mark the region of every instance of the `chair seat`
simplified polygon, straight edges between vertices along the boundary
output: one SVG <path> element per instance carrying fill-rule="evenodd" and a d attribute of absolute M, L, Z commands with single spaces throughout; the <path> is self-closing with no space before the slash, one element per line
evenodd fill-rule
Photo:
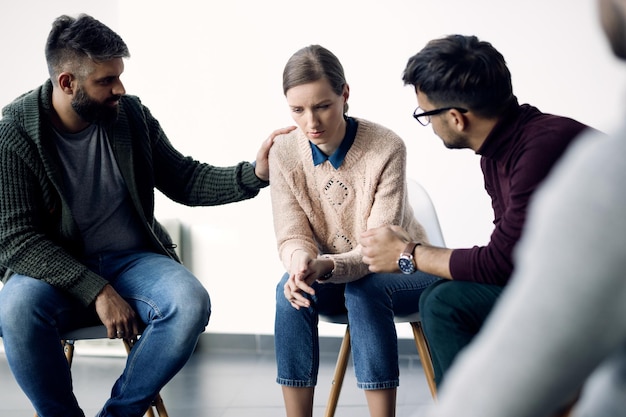
<path fill-rule="evenodd" d="M 329 315 L 324 314 L 320 314 L 320 320 L 330 323 L 341 324 L 348 324 L 348 319 L 347 312 L 343 314 Z M 417 312 L 407 315 L 398 315 L 394 316 L 394 323 L 408 323 L 419 322 L 421 321 L 419 312 Z"/>
<path fill-rule="evenodd" d="M 106 326 L 102 325 L 96 325 L 88 327 L 80 328 L 68 331 L 61 334 L 61 340 L 85 340 L 100 339 L 104 339 L 108 337 L 107 332 Z"/>

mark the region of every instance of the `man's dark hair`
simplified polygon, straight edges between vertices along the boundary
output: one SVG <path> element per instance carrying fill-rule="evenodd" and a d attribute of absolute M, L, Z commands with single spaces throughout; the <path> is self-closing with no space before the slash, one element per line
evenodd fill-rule
<path fill-rule="evenodd" d="M 490 43 L 480 40 L 475 36 L 451 35 L 443 38 L 432 40 L 418 53 L 409 59 L 402 77 L 405 85 L 412 85 L 427 96 L 430 101 L 438 106 L 454 106 L 467 108 L 484 117 L 498 117 L 514 99 L 510 74 L 503 56 Z"/>
<path fill-rule="evenodd" d="M 130 54 L 127 46 L 120 36 L 101 22 L 86 14 L 81 14 L 77 19 L 63 14 L 54 21 L 46 43 L 45 54 L 50 76 L 53 81 L 57 75 L 65 70 L 67 65 L 75 69 L 80 68 L 80 64 L 86 57 L 97 63 L 117 58 L 128 58 Z"/>

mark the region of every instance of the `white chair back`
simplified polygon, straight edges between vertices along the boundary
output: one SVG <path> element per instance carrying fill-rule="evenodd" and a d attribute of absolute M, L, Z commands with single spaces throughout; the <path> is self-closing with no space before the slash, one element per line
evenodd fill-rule
<path fill-rule="evenodd" d="M 413 208 L 415 217 L 425 229 L 431 245 L 441 247 L 445 247 L 445 243 L 438 218 L 435 208 L 427 192 L 421 184 L 411 178 L 407 179 L 408 196 L 410 204 Z"/>

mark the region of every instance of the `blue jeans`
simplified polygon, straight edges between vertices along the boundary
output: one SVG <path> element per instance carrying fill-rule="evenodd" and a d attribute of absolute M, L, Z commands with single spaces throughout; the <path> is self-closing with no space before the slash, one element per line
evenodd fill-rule
<path fill-rule="evenodd" d="M 422 290 L 439 278 L 420 272 L 409 275 L 396 273 L 386 274 L 370 274 L 358 280 L 345 284 L 313 284 L 316 294 L 310 298 L 312 302 L 309 308 L 294 309 L 284 295 L 283 287 L 289 275 L 285 274 L 276 289 L 275 346 L 277 366 L 277 382 L 282 385 L 293 387 L 311 387 L 316 386 L 319 362 L 318 313 L 339 314 L 347 311 L 352 344 L 352 354 L 358 387 L 367 390 L 396 388 L 399 384 L 398 352 L 396 328 L 393 320 L 395 314 L 401 315 L 417 312 L 419 305 L 418 301 Z"/>
<path fill-rule="evenodd" d="M 157 393 L 184 365 L 192 354 L 198 339 L 208 323 L 210 312 L 210 301 L 206 290 L 192 273 L 168 256 L 147 252 L 125 252 L 98 257 L 86 262 L 90 269 L 104 277 L 131 306 L 146 326 L 141 336 L 129 354 L 124 371 L 112 389 L 111 395 L 98 416 L 141 417 Z M 87 308 L 61 290 L 43 281 L 21 275 L 13 275 L 0 292 L 0 335 L 3 339 L 7 360 L 17 382 L 28 397 L 40 417 L 83 417 L 84 413 L 80 408 L 73 393 L 70 371 L 60 343 L 59 333 L 81 326 L 100 323 L 92 306 Z"/>
<path fill-rule="evenodd" d="M 430 348 L 437 386 L 441 385 L 445 374 L 451 366 L 459 352 L 465 348 L 478 333 L 505 287 L 494 285 L 464 281 L 442 280 L 426 290 L 420 298 L 420 307 L 423 329 Z"/>

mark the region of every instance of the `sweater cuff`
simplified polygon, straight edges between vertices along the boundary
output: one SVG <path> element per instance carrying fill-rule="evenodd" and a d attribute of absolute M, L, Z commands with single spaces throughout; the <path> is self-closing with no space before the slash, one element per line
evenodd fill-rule
<path fill-rule="evenodd" d="M 328 257 L 333 260 L 335 266 L 333 272 L 333 276 L 329 279 L 322 282 L 327 283 L 339 284 L 354 281 L 361 278 L 369 273 L 367 266 L 360 262 L 356 262 L 343 254 L 341 255 L 326 254 L 319 257 Z"/>
<path fill-rule="evenodd" d="M 88 306 L 93 303 L 104 287 L 109 282 L 93 272 L 89 272 L 87 276 L 82 279 L 73 286 L 68 291 L 85 306 Z"/>
<path fill-rule="evenodd" d="M 241 162 L 242 168 L 242 172 L 241 177 L 242 183 L 246 188 L 254 190 L 258 190 L 265 187 L 269 186 L 269 181 L 265 181 L 261 179 L 256 176 L 255 171 L 256 161 L 251 163 L 247 162 Z"/>

